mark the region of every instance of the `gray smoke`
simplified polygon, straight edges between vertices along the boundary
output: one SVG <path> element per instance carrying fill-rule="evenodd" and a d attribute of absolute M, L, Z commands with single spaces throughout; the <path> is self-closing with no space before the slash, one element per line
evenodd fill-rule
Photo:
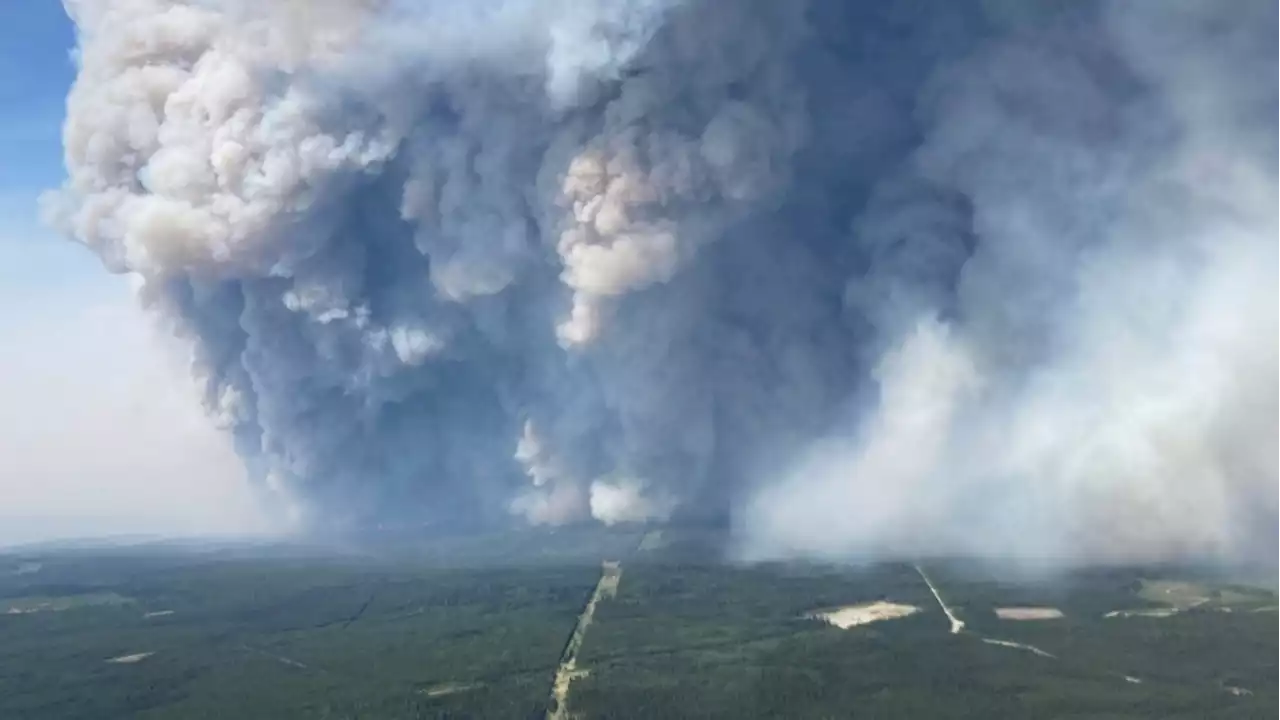
<path fill-rule="evenodd" d="M 1277 76 L 1274 2 L 843 2 L 836 0 L 274 0 L 67 1 L 80 31 L 80 74 L 68 100 L 65 188 L 47 198 L 50 217 L 116 271 L 138 275 L 146 302 L 192 344 L 211 415 L 229 432 L 264 494 L 304 526 L 325 532 L 380 524 L 632 521 L 731 514 L 743 554 L 757 556 L 895 554 L 946 551 L 1086 560 L 1274 553 L 1277 521 Z"/>

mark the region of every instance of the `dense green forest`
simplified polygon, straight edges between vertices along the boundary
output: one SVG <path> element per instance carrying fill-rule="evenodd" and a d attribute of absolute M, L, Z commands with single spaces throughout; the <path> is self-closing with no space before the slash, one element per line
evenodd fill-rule
<path fill-rule="evenodd" d="M 0 610 L 28 597 L 78 597 L 108 588 L 129 601 L 52 611 L 0 614 L 0 719 L 115 718 L 286 718 L 542 717 L 564 639 L 597 579 L 598 567 L 456 569 L 349 559 L 105 556 L 42 557 L 42 569 L 0 586 Z M 136 663 L 108 661 L 150 652 Z"/>
<path fill-rule="evenodd" d="M 926 585 L 910 566 L 892 565 L 859 570 L 801 572 L 781 567 L 735 568 L 631 563 L 615 603 L 602 605 L 584 651 L 591 673 L 574 687 L 574 708 L 591 718 L 1212 718 L 1263 718 L 1277 714 L 1277 621 L 1272 593 L 1254 590 L 1240 613 L 1198 608 L 1168 617 L 1104 617 L 1111 610 L 1145 605 L 1136 570 L 1118 570 L 1036 581 L 1000 582 L 945 571 L 945 565 L 930 566 L 931 573 L 947 575 L 943 595 L 959 599 L 966 630 L 954 635 Z M 842 630 L 802 616 L 804 609 L 886 598 L 924 608 L 909 617 Z M 1041 606 L 1062 610 L 1061 620 L 1000 621 L 992 609 L 998 606 Z M 1033 645 L 1054 657 L 985 642 L 983 638 Z"/>
<path fill-rule="evenodd" d="M 233 718 L 540 718 L 546 715 L 560 657 L 608 558 L 622 560 L 620 585 L 596 602 L 567 697 L 570 718 L 1270 718 L 1277 713 L 1277 619 L 1274 593 L 1170 568 L 1131 568 L 1013 580 L 956 561 L 923 563 L 943 598 L 966 625 L 956 634 L 920 572 L 909 563 L 843 567 L 797 564 L 736 565 L 719 561 L 702 532 L 654 534 L 575 529 L 402 544 L 363 554 L 301 548 L 207 548 L 155 546 L 91 550 L 38 549 L 0 556 L 0 719 Z M 841 629 L 813 617 L 819 611 L 878 601 L 919 608 L 909 616 Z M 1001 619 L 996 610 L 1017 607 L 1052 608 L 1063 617 L 1028 621 Z"/>

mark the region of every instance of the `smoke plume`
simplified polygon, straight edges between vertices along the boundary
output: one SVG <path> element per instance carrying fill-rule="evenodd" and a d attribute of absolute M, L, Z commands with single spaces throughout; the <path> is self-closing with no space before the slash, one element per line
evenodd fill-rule
<path fill-rule="evenodd" d="M 230 434 L 263 495 L 317 531 L 411 524 L 630 522 L 729 515 L 747 557 L 898 555 L 944 551 L 1073 561 L 1274 555 L 1278 513 L 1277 73 L 1274 2 L 841 2 L 837 0 L 275 0 L 122 0 L 108 4 L 66 0 L 79 30 L 79 76 L 67 102 L 65 187 L 46 198 L 51 221 L 99 254 L 110 271 L 138 275 L 148 304 L 191 344 L 210 415 Z"/>

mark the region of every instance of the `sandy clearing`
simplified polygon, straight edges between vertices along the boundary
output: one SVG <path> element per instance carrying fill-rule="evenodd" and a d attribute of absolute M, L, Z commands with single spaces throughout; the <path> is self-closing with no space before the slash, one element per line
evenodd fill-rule
<path fill-rule="evenodd" d="M 807 616 L 812 618 L 821 620 L 842 629 L 846 629 L 879 621 L 905 617 L 920 611 L 920 607 L 883 601 L 877 602 L 847 606 L 825 611 L 817 611 Z"/>
<path fill-rule="evenodd" d="M 125 655 L 112 658 L 106 660 L 106 662 L 120 664 L 131 664 L 139 662 L 155 654 L 154 652 L 143 652 Z"/>
<path fill-rule="evenodd" d="M 1238 696 L 1247 696 L 1253 694 L 1251 690 L 1245 688 L 1234 686 L 1223 686 L 1223 689 L 1233 695 Z"/>
<path fill-rule="evenodd" d="M 1011 641 L 988 638 L 982 638 L 983 643 L 999 646 L 1025 650 L 1046 658 L 1057 659 L 1054 655 L 1034 646 Z"/>
<path fill-rule="evenodd" d="M 1003 620 L 1026 621 L 1060 619 L 1064 617 L 1062 611 L 1056 608 L 1048 607 L 997 607 L 994 611 L 998 617 Z"/>
<path fill-rule="evenodd" d="M 150 618 L 161 617 L 171 615 L 176 611 L 170 610 L 161 610 L 157 611 L 148 612 L 143 615 L 144 618 Z"/>
<path fill-rule="evenodd" d="M 1105 613 L 1103 617 L 1108 618 L 1142 617 L 1165 618 L 1175 615 L 1178 611 L 1176 608 L 1145 608 L 1141 609 L 1116 610 Z"/>

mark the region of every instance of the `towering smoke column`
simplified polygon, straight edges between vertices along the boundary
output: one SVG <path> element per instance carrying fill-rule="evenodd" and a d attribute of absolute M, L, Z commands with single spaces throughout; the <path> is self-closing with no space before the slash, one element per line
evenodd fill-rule
<path fill-rule="evenodd" d="M 889 554 L 947 549 L 1083 559 L 1250 553 L 1276 537 L 1277 411 L 1276 9 L 1273 3 L 861 3 L 820 0 L 311 0 L 124 0 L 68 3 L 80 31 L 80 74 L 67 103 L 65 188 L 47 198 L 50 217 L 116 271 L 138 275 L 146 302 L 192 344 L 211 415 L 226 428 L 267 497 L 319 532 L 401 523 L 618 522 L 732 513 L 743 551 L 754 556 Z"/>
<path fill-rule="evenodd" d="M 1277 333 L 1276 45 L 1274 36 L 1254 29 L 1276 21 L 1276 8 L 1180 3 L 1119 3 L 1045 31 L 1016 32 L 941 72 L 923 107 L 926 138 L 904 161 L 904 172 L 873 193 L 856 231 L 874 253 L 868 273 L 850 283 L 849 294 L 876 325 L 883 350 L 871 373 L 879 392 L 855 423 L 802 454 L 786 479 L 756 496 L 744 520 L 753 551 L 764 553 L 964 552 L 1027 559 L 1127 559 L 1188 555 L 1274 555 L 1277 529 Z M 928 275 L 954 227 L 970 227 L 976 244 L 948 294 Z M 962 194 L 970 208 L 959 217 L 912 197 L 940 187 Z"/>

